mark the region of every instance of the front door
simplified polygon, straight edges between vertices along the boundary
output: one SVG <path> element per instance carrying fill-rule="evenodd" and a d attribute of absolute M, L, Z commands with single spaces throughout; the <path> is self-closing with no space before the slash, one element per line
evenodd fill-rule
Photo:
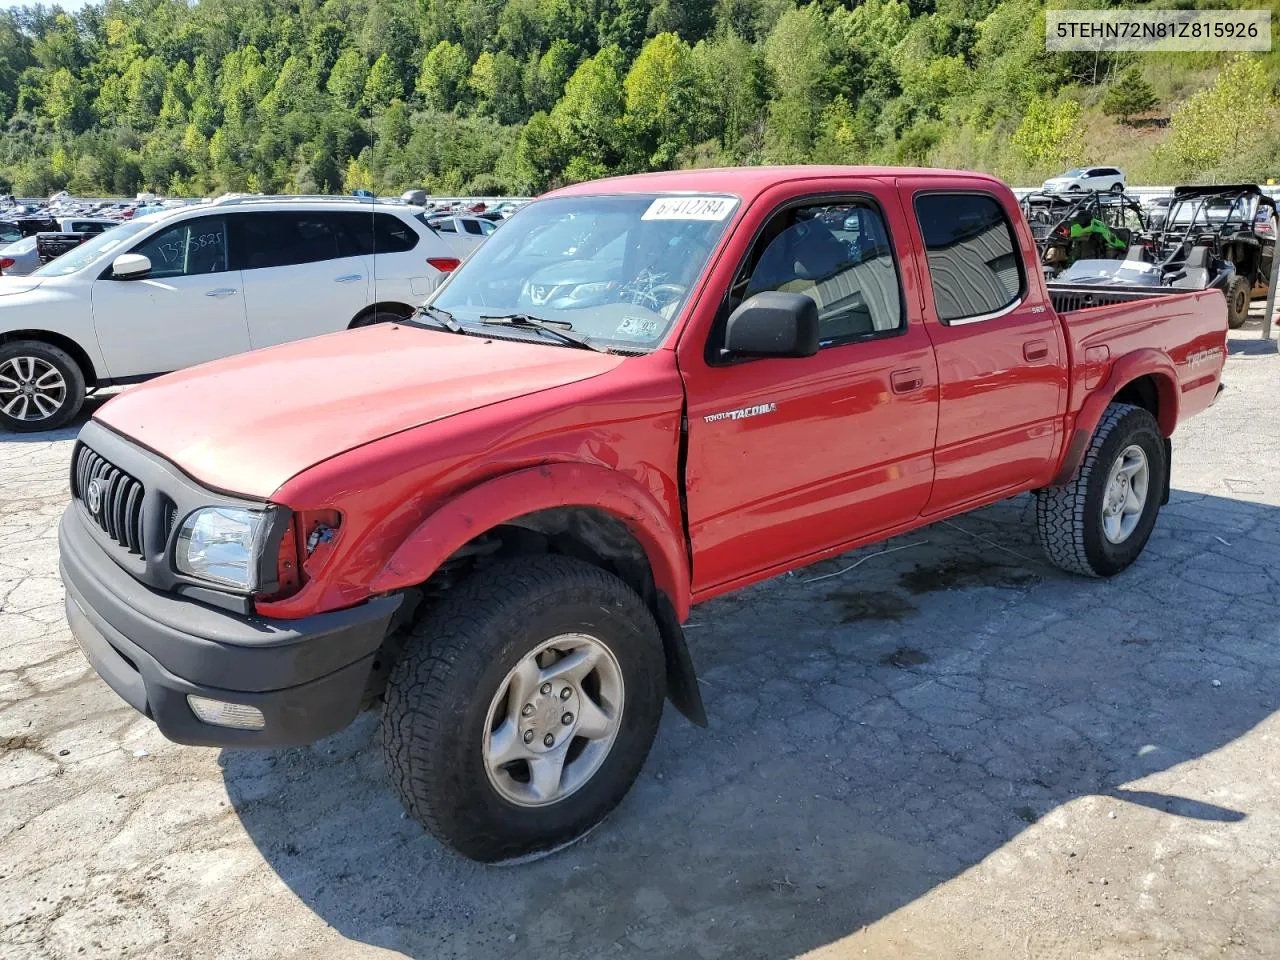
<path fill-rule="evenodd" d="M 932 453 L 938 413 L 937 378 L 930 340 L 920 321 L 918 300 L 905 297 L 902 289 L 916 290 L 913 265 L 895 252 L 907 232 L 896 193 L 880 182 L 851 180 L 847 193 L 811 195 L 772 214 L 743 259 L 717 315 L 702 363 L 681 352 L 688 404 L 687 503 L 695 592 L 711 592 L 818 552 L 908 522 L 921 514 L 933 479 Z M 822 349 L 812 358 L 717 362 L 717 352 L 727 314 L 745 298 L 765 290 L 801 292 L 817 301 Z"/>
<path fill-rule="evenodd" d="M 98 279 L 92 284 L 92 309 L 97 336 L 110 377 L 117 379 L 164 373 L 250 349 L 240 271 L 228 269 L 228 238 L 224 215 L 192 217 L 157 232 L 128 251 L 149 257 L 153 269 L 143 280 Z"/>

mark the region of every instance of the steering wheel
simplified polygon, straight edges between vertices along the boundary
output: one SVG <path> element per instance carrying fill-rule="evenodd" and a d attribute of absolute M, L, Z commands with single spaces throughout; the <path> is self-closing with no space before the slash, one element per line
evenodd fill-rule
<path fill-rule="evenodd" d="M 619 291 L 619 299 L 659 312 L 666 306 L 676 302 L 686 294 L 688 288 L 682 284 L 660 281 L 664 274 L 656 274 L 646 268 L 622 287 Z"/>

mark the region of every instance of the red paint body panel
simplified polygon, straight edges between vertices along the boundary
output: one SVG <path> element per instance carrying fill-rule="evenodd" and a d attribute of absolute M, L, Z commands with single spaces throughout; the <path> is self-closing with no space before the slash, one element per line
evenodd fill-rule
<path fill-rule="evenodd" d="M 292 597 L 257 607 L 265 616 L 296 617 L 352 605 L 371 595 L 375 581 L 390 582 L 398 569 L 418 569 L 429 575 L 416 558 L 433 556 L 435 532 L 469 522 L 473 538 L 496 524 L 544 506 L 562 505 L 563 472 L 554 472 L 554 484 L 533 468 L 546 464 L 581 465 L 617 474 L 614 497 L 579 483 L 575 486 L 576 505 L 631 504 L 617 514 L 634 530 L 643 523 L 642 543 L 664 542 L 662 556 L 684 555 L 678 474 L 682 386 L 671 352 L 662 351 L 646 356 L 629 358 L 609 373 L 527 396 L 517 404 L 494 404 L 400 432 L 322 462 L 287 481 L 270 499 L 297 510 L 335 508 L 343 513 L 343 525 L 324 569 Z M 609 357 L 541 343 L 531 348 L 550 356 Z M 669 595 L 673 605 L 688 604 L 687 561 L 678 572 L 685 586 Z M 493 502 L 482 512 L 460 497 L 470 490 Z M 515 474 L 524 478 L 518 486 L 488 483 Z M 665 521 L 648 525 L 642 518 L 656 511 Z M 650 553 L 651 564 L 660 573 L 664 562 Z"/>
<path fill-rule="evenodd" d="M 491 404 L 598 375 L 621 365 L 622 357 L 497 340 L 493 341 L 386 323 L 239 355 L 161 377 L 115 397 L 96 414 L 96 418 L 174 461 L 192 477 L 214 488 L 266 499 L 293 475 L 326 459 L 387 435 Z"/>
<path fill-rule="evenodd" d="M 98 419 L 156 451 L 209 486 L 278 502 L 297 511 L 338 510 L 340 533 L 298 594 L 257 607 L 263 615 L 289 619 L 338 608 L 424 581 L 455 550 L 486 530 L 526 513 L 561 505 L 597 506 L 624 521 L 648 554 L 656 581 L 683 619 L 689 605 L 824 557 L 1050 482 L 1070 479 L 1073 453 L 1117 392 L 1138 377 L 1154 378 L 1164 433 L 1213 401 L 1225 359 L 1226 311 L 1220 292 L 1191 293 L 1058 315 L 1052 308 L 1029 231 L 1008 188 L 991 177 L 947 171 L 826 167 L 758 168 L 672 172 L 577 184 L 556 195 L 694 191 L 737 195 L 742 201 L 661 350 L 627 359 L 541 343 L 491 341 L 400 326 L 380 326 L 251 353 L 173 375 L 126 393 L 100 409 Z M 849 197 L 869 198 L 883 214 L 897 258 L 907 323 L 903 333 L 826 348 L 813 357 L 715 365 L 706 360 L 708 338 L 735 273 L 758 231 L 780 205 L 809 197 Z M 1025 294 L 1011 311 L 980 323 L 940 324 L 912 202 L 918 190 L 979 190 L 998 198 L 1014 224 L 1025 272 Z M 715 416 L 757 407 L 750 417 Z"/>

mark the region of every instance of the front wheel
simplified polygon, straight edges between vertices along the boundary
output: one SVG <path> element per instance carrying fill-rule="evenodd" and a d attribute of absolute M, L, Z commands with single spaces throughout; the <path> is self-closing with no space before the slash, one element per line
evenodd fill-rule
<path fill-rule="evenodd" d="M 1251 285 L 1247 278 L 1237 274 L 1233 276 L 1227 288 L 1226 293 L 1228 316 L 1228 325 L 1230 329 L 1238 329 L 1243 327 L 1248 317 L 1251 294 Z"/>
<path fill-rule="evenodd" d="M 41 341 L 19 340 L 0 345 L 0 426 L 16 432 L 30 432 L 56 429 L 71 420 L 83 405 L 85 394 L 85 379 L 79 365 L 62 349 Z"/>
<path fill-rule="evenodd" d="M 1130 404 L 1114 403 L 1107 408 L 1095 432 L 1077 476 L 1065 486 L 1040 489 L 1036 494 L 1037 533 L 1048 560 L 1066 572 L 1095 577 L 1112 576 L 1129 566 L 1140 555 L 1154 527 L 1167 476 L 1165 444 L 1154 417 L 1146 410 Z"/>
<path fill-rule="evenodd" d="M 638 775 L 656 734 L 665 695 L 665 660 L 657 624 L 638 594 L 612 574 L 573 558 L 545 555 L 501 562 L 477 573 L 449 593 L 414 625 L 404 652 L 388 682 L 382 728 L 384 757 L 392 783 L 408 811 L 440 840 L 471 859 L 494 862 L 552 851 L 586 834 L 618 804 Z"/>
<path fill-rule="evenodd" d="M 1115 194 L 1122 194 L 1124 191 L 1124 184 L 1119 182 L 1112 185 L 1111 192 Z"/>
<path fill-rule="evenodd" d="M 349 324 L 349 329 L 354 329 L 384 323 L 400 322 L 412 315 L 412 310 L 406 308 L 402 311 L 392 310 L 383 308 L 357 317 Z"/>

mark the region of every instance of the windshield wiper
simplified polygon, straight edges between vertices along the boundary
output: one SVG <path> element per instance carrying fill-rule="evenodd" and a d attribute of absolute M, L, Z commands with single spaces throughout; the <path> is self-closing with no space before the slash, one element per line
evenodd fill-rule
<path fill-rule="evenodd" d="M 588 349 L 603 353 L 609 353 L 608 348 L 591 340 L 587 335 L 572 333 L 572 325 L 566 322 L 550 322 L 525 314 L 512 314 L 497 316 L 481 316 L 477 319 L 485 325 L 501 325 L 545 331 L 558 337 L 561 341 L 580 348 Z"/>
<path fill-rule="evenodd" d="M 430 319 L 450 332 L 465 334 L 465 330 L 449 312 L 429 304 L 419 306 L 413 317 L 424 316 Z"/>

